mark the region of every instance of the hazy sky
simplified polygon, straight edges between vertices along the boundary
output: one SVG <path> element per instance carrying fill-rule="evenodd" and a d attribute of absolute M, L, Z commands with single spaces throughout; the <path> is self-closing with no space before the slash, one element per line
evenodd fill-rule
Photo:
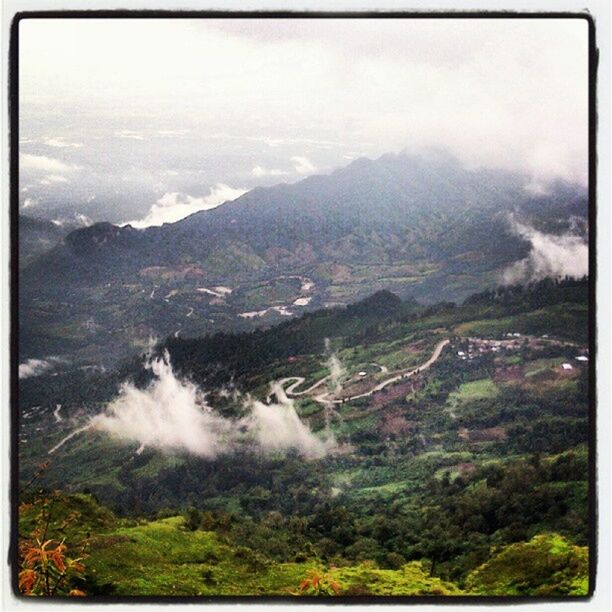
<path fill-rule="evenodd" d="M 436 20 L 25 20 L 20 24 L 21 205 L 24 212 L 58 219 L 79 212 L 96 220 L 139 221 L 141 225 L 175 220 L 198 209 L 210 207 L 255 186 L 295 180 L 347 164 L 353 158 L 433 146 L 446 148 L 470 166 L 485 165 L 525 171 L 527 184 L 540 185 L 556 176 L 585 183 L 587 174 L 588 64 L 587 22 L 583 20 Z"/>

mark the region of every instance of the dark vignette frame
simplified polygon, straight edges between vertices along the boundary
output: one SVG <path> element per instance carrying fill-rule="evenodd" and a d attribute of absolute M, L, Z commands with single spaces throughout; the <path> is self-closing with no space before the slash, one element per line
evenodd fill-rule
<path fill-rule="evenodd" d="M 10 28 L 9 63 L 10 220 L 10 466 L 10 539 L 8 558 L 11 574 L 11 584 L 14 596 L 21 599 L 26 598 L 19 593 L 17 556 L 18 544 L 19 467 L 18 444 L 19 418 L 19 264 L 18 260 L 19 212 L 19 23 L 27 19 L 72 19 L 79 18 L 116 19 L 200 19 L 211 18 L 224 19 L 241 18 L 264 19 L 337 19 L 341 18 L 416 19 L 430 18 L 463 19 L 569 19 L 586 21 L 588 28 L 588 178 L 589 254 L 589 295 L 588 314 L 589 336 L 589 443 L 588 454 L 589 498 L 589 589 L 587 595 L 546 597 L 526 596 L 398 596 L 333 597 L 324 599 L 275 596 L 100 596 L 84 601 L 91 604 L 114 603 L 175 603 L 260 603 L 329 604 L 480 604 L 484 605 L 547 602 L 587 601 L 592 597 L 596 587 L 598 530 L 597 495 L 596 350 L 596 295 L 597 273 L 596 241 L 597 119 L 597 73 L 599 54 L 596 44 L 595 19 L 587 12 L 446 11 L 303 11 L 155 10 L 51 10 L 47 11 L 25 11 L 14 14 Z M 34 603 L 58 605 L 84 603 L 78 598 L 42 598 L 27 598 Z"/>

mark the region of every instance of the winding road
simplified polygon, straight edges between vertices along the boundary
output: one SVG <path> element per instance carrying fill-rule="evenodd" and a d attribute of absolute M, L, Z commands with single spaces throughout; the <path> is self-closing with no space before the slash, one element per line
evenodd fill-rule
<path fill-rule="evenodd" d="M 373 395 L 375 393 L 401 380 L 404 380 L 426 370 L 437 361 L 444 347 L 450 343 L 450 339 L 446 339 L 439 342 L 436 346 L 430 358 L 425 362 L 416 368 L 398 373 L 394 376 L 383 381 L 373 386 L 370 390 L 356 395 L 341 399 L 336 399 L 330 396 L 330 392 L 326 392 L 313 397 L 314 400 L 324 405 L 335 404 L 341 404 Z M 327 381 L 331 377 L 329 375 L 319 380 L 303 391 L 295 391 L 296 388 L 305 382 L 305 377 L 289 377 L 279 380 L 278 382 L 284 390 L 288 397 L 292 397 L 301 396 L 309 393 Z M 292 381 L 294 381 L 287 387 L 283 386 Z"/>

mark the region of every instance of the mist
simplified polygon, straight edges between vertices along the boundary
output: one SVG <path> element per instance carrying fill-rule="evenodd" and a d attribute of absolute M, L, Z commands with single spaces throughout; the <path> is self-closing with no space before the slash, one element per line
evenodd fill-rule
<path fill-rule="evenodd" d="M 23 363 L 19 364 L 18 373 L 19 378 L 22 379 L 40 375 L 49 371 L 57 364 L 62 361 L 56 357 L 49 357 L 45 359 L 38 359 L 32 358 L 27 360 Z"/>
<path fill-rule="evenodd" d="M 95 220 L 156 225 L 233 198 L 237 191 L 299 180 L 313 173 L 326 173 L 358 157 L 375 158 L 392 151 L 444 148 L 469 167 L 495 167 L 524 173 L 525 184 L 543 189 L 555 178 L 586 184 L 588 151 L 588 29 L 585 19 L 507 20 L 475 19 L 245 20 L 52 19 L 23 21 L 20 26 L 20 198 L 28 214 L 56 218 L 80 211 Z"/>
<path fill-rule="evenodd" d="M 507 284 L 535 281 L 548 277 L 557 278 L 567 276 L 579 278 L 589 274 L 588 244 L 584 237 L 571 231 L 565 234 L 559 235 L 544 233 L 511 217 L 510 221 L 512 230 L 517 235 L 531 243 L 531 249 L 529 255 L 525 258 L 513 264 L 503 272 L 503 282 Z"/>
<path fill-rule="evenodd" d="M 300 419 L 292 402 L 277 384 L 271 386 L 277 401 L 268 405 L 249 396 L 241 398 L 246 415 L 236 419 L 225 418 L 216 413 L 204 394 L 194 383 L 176 376 L 167 351 L 163 356 L 151 360 L 148 365 L 155 377 L 145 389 L 140 389 L 128 381 L 123 384 L 117 397 L 107 405 L 105 411 L 91 419 L 91 429 L 110 434 L 117 439 L 170 453 L 185 453 L 211 459 L 232 452 L 245 445 L 266 453 L 294 449 L 307 458 L 323 457 L 330 446 L 330 442 L 319 439 Z"/>
<path fill-rule="evenodd" d="M 322 440 L 312 434 L 310 430 L 300 419 L 295 409 L 293 401 L 287 397 L 281 386 L 277 384 L 271 384 L 271 391 L 277 399 L 276 403 L 268 404 L 252 399 L 247 400 L 247 405 L 251 413 L 240 421 L 254 436 L 260 447 L 265 450 L 286 450 L 295 448 L 308 458 L 319 458 L 325 455 L 331 444 L 331 437 Z"/>
<path fill-rule="evenodd" d="M 332 393 L 339 393 L 342 389 L 342 381 L 346 374 L 346 370 L 336 354 L 334 352 L 325 363 L 330 372 L 329 388 Z"/>

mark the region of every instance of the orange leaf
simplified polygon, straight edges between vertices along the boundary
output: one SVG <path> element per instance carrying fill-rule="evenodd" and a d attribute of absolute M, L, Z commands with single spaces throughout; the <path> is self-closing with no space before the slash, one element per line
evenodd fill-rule
<path fill-rule="evenodd" d="M 58 548 L 50 553 L 50 557 L 57 569 L 62 573 L 64 572 L 66 568 L 62 554 L 59 550 L 59 546 Z"/>
<path fill-rule="evenodd" d="M 30 593 L 36 581 L 37 575 L 35 571 L 31 569 L 25 569 L 19 573 L 19 589 L 26 594 Z"/>
<path fill-rule="evenodd" d="M 29 566 L 33 565 L 36 561 L 40 560 L 45 556 L 45 552 L 40 548 L 32 547 L 25 552 L 24 557 L 24 565 Z"/>

